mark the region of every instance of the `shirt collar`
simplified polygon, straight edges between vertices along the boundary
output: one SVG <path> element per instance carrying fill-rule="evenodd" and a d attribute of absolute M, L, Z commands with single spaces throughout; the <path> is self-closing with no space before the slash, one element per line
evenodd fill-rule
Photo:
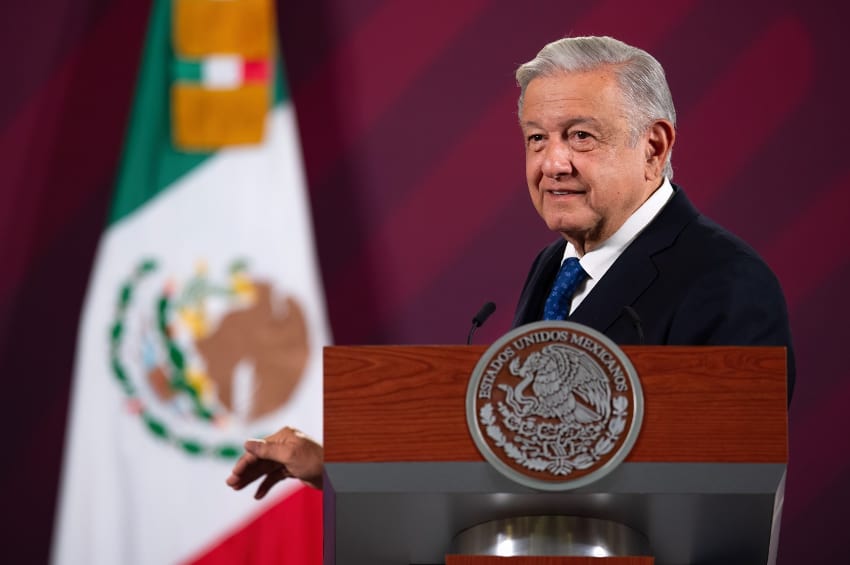
<path fill-rule="evenodd" d="M 594 250 L 586 253 L 580 259 L 581 266 L 587 272 L 590 279 L 598 281 L 628 246 L 658 214 L 673 195 L 674 190 L 669 180 L 665 177 L 661 185 L 624 223 L 615 233 Z M 570 257 L 579 257 L 572 243 L 567 242 L 562 262 Z"/>

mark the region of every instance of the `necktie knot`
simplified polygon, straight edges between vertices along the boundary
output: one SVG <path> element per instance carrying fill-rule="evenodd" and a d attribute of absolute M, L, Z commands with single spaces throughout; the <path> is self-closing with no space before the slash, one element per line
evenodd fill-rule
<path fill-rule="evenodd" d="M 546 301 L 544 309 L 544 320 L 564 320 L 568 316 L 572 297 L 578 287 L 588 275 L 580 265 L 578 258 L 570 257 L 563 262 L 557 275 L 554 284 Z"/>

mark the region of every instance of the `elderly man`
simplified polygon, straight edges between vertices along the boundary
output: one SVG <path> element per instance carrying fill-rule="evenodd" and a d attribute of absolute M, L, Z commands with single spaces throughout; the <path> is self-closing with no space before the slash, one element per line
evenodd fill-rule
<path fill-rule="evenodd" d="M 577 37 L 553 42 L 516 71 L 520 88 L 519 116 L 526 146 L 526 176 L 532 202 L 548 227 L 562 236 L 538 255 L 527 278 L 515 315 L 514 326 L 542 319 L 566 319 L 598 329 L 619 344 L 740 345 L 778 345 L 788 347 L 788 388 L 790 401 L 795 372 L 785 300 L 776 277 L 750 247 L 700 214 L 687 199 L 683 190 L 669 182 L 672 177 L 670 158 L 675 139 L 675 110 L 661 65 L 650 54 L 609 37 Z"/>
<path fill-rule="evenodd" d="M 774 274 L 749 246 L 698 213 L 680 188 L 672 184 L 671 152 L 675 141 L 675 111 L 662 67 L 650 54 L 609 37 L 578 37 L 559 40 L 544 47 L 533 60 L 518 68 L 520 126 L 525 140 L 527 184 L 533 204 L 549 229 L 562 236 L 539 254 L 531 268 L 515 314 L 514 326 L 544 319 L 566 319 L 595 328 L 619 344 L 776 345 L 788 347 L 789 400 L 795 372 L 785 301 Z M 227 483 L 238 489 L 265 475 L 256 496 L 261 497 L 278 481 L 293 476 L 317 487 L 321 484 L 321 446 L 301 433 L 285 428 L 267 439 L 246 442 L 246 454 L 238 461 Z"/>

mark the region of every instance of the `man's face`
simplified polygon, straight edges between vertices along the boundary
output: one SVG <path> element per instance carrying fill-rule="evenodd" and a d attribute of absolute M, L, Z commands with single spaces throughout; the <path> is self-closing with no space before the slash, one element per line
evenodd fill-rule
<path fill-rule="evenodd" d="M 526 176 L 532 202 L 550 230 L 559 232 L 576 246 L 580 254 L 591 250 L 613 234 L 662 182 L 659 167 L 648 165 L 652 149 L 645 131 L 634 144 L 622 96 L 612 68 L 604 67 L 593 71 L 557 74 L 533 79 L 526 88 L 520 119 L 526 147 Z"/>

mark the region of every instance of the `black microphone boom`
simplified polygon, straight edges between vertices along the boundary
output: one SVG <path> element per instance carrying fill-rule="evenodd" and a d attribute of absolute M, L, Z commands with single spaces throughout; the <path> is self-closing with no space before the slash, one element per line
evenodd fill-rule
<path fill-rule="evenodd" d="M 490 302 L 485 303 L 476 315 L 472 320 L 473 325 L 479 327 L 495 312 L 496 306 L 494 302 L 490 301 Z"/>
<path fill-rule="evenodd" d="M 472 319 L 472 326 L 468 335 L 467 344 L 471 344 L 472 335 L 477 328 L 483 325 L 486 320 L 493 314 L 496 309 L 495 303 L 491 301 L 486 302 Z"/>
<path fill-rule="evenodd" d="M 640 346 L 644 344 L 644 333 L 640 317 L 634 308 L 630 306 L 625 306 L 623 309 L 630 319 L 638 337 L 639 342 Z"/>

